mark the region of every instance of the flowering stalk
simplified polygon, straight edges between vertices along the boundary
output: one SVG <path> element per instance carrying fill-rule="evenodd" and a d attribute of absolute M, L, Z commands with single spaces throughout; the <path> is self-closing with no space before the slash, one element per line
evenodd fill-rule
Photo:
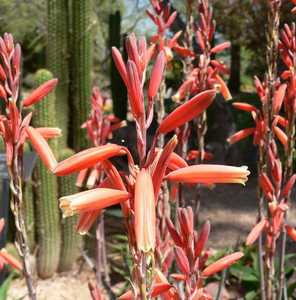
<path fill-rule="evenodd" d="M 257 77 L 255 81 L 255 85 L 262 104 L 262 109 L 257 109 L 251 105 L 239 103 L 233 104 L 236 108 L 247 111 L 251 114 L 255 122 L 255 127 L 245 129 L 230 137 L 230 143 L 236 142 L 250 135 L 254 135 L 254 144 L 258 145 L 259 153 L 258 171 L 259 177 L 259 220 L 247 240 L 247 244 L 251 244 L 259 237 L 259 254 L 261 270 L 261 297 L 269 299 L 281 299 L 285 284 L 284 262 L 286 242 L 286 216 L 289 206 L 289 194 L 295 180 L 292 168 L 295 128 L 295 77 L 294 73 L 295 57 L 294 43 L 296 30 L 286 24 L 281 32 L 281 37 L 279 41 L 279 13 L 282 1 L 268 1 L 269 10 L 268 15 L 267 40 L 267 61 L 268 67 L 265 80 L 262 84 Z M 282 231 L 279 279 L 280 284 L 277 290 L 274 286 L 275 278 L 275 266 L 274 262 L 277 242 Z M 278 52 L 288 69 L 282 73 L 281 78 L 285 83 L 281 83 L 277 75 L 277 66 Z M 284 147 L 285 160 L 283 166 L 278 156 L 275 138 Z M 262 235 L 263 231 L 266 235 L 264 262 L 265 275 L 263 271 L 263 256 Z M 267 201 L 267 216 L 265 216 L 264 206 Z M 280 115 L 284 110 L 284 116 Z"/>
<path fill-rule="evenodd" d="M 101 146 L 106 144 L 109 138 L 111 138 L 114 131 L 126 125 L 125 122 L 120 121 L 113 115 L 108 113 L 108 109 L 110 106 L 109 100 L 103 98 L 98 88 L 94 87 L 92 92 L 91 107 L 92 109 L 89 118 L 82 126 L 82 128 L 86 128 L 88 136 L 92 143 L 96 147 Z M 107 283 L 109 282 L 105 241 L 104 222 L 104 211 L 102 210 L 95 215 L 97 222 L 96 230 L 97 250 L 97 264 L 96 268 L 97 282 L 99 287 L 102 287 L 102 282 Z M 104 171 L 98 163 L 96 166 L 91 165 L 90 169 L 83 169 L 78 176 L 79 180 L 78 184 L 81 189 L 84 185 L 88 188 L 91 189 L 98 186 L 102 183 L 104 176 Z"/>
<path fill-rule="evenodd" d="M 209 277 L 225 269 L 233 264 L 243 256 L 243 253 L 238 252 L 228 255 L 209 265 L 207 265 L 207 261 L 210 256 L 210 251 L 207 250 L 206 245 L 208 241 L 211 226 L 209 221 L 206 221 L 198 232 L 194 228 L 194 221 L 193 212 L 191 207 L 178 209 L 177 220 L 178 227 L 173 225 L 171 221 L 167 219 L 168 228 L 174 244 L 176 262 L 179 272 L 180 273 L 171 274 L 171 278 L 176 282 L 167 293 L 164 295 L 173 297 L 165 299 L 183 299 L 181 295 L 185 295 L 184 299 L 211 299 L 209 294 L 204 290 L 204 280 Z M 183 288 L 176 284 L 182 281 L 183 285 Z"/>
<path fill-rule="evenodd" d="M 5 145 L 7 166 L 10 178 L 10 188 L 12 193 L 11 208 L 15 218 L 16 232 L 16 245 L 23 262 L 22 272 L 25 278 L 30 299 L 36 299 L 36 294 L 35 287 L 32 276 L 32 267 L 30 264 L 30 256 L 23 214 L 23 205 L 22 182 L 24 146 L 26 139 L 29 139 L 36 151 L 49 169 L 53 169 L 57 163 L 43 136 L 47 130 L 40 132 L 29 126 L 32 117 L 32 113 L 27 114 L 23 119 L 22 111 L 24 107 L 28 107 L 38 102 L 55 88 L 58 80 L 51 80 L 45 83 L 31 93 L 28 97 L 21 101 L 19 97 L 21 70 L 21 49 L 19 44 L 14 45 L 13 36 L 6 33 L 3 38 L 0 38 L 0 54 L 1 58 L 0 73 L 0 88 L 1 98 L 5 105 L 5 109 L 4 114 L 0 115 L 0 133 Z"/>
<path fill-rule="evenodd" d="M 284 183 L 287 183 L 291 177 L 293 172 L 293 164 L 295 141 L 295 130 L 296 108 L 296 75 L 295 71 L 296 67 L 296 52 L 295 43 L 296 35 L 295 22 L 290 26 L 285 24 L 281 32 L 279 47 L 280 55 L 288 70 L 282 73 L 282 77 L 286 82 L 286 94 L 280 104 L 284 103 L 286 124 L 285 128 L 287 144 L 285 148 L 285 163 L 283 173 L 284 171 Z M 280 274 L 279 299 L 281 298 L 285 284 L 285 274 L 284 270 L 285 268 L 284 261 L 286 250 L 286 231 L 284 226 L 283 228 L 281 245 L 280 268 Z M 291 201 L 289 194 L 286 200 L 287 204 L 289 205 Z"/>
<path fill-rule="evenodd" d="M 188 166 L 185 160 L 174 152 L 179 140 L 175 135 L 163 148 L 156 148 L 159 137 L 191 121 L 205 110 L 212 102 L 215 96 L 215 90 L 210 89 L 196 95 L 191 99 L 174 110 L 161 122 L 155 134 L 149 151 L 147 151 L 147 132 L 152 120 L 153 103 L 149 103 L 149 96 L 159 90 L 159 83 L 164 71 L 158 64 L 157 58 L 148 85 L 148 101 L 144 101 L 145 95 L 144 87 L 147 66 L 153 53 L 155 46 L 148 47 L 144 38 L 137 40 L 133 33 L 126 40 L 128 59 L 125 63 L 120 53 L 116 48 L 112 49 L 113 58 L 120 74 L 128 90 L 130 108 L 136 124 L 137 136 L 138 166 L 127 148 L 114 144 L 109 144 L 98 146 L 82 151 L 63 161 L 59 162 L 53 170 L 54 174 L 61 176 L 81 171 L 78 178 L 81 183 L 86 168 L 95 168 L 99 163 L 104 173 L 103 181 L 96 188 L 73 195 L 62 197 L 59 202 L 65 217 L 74 214 L 79 214 L 78 230 L 85 233 L 96 219 L 103 209 L 112 205 L 120 204 L 127 229 L 129 246 L 133 261 L 132 282 L 133 289 L 118 299 L 151 299 L 165 293 L 170 287 L 167 281 L 159 278 L 156 267 L 156 255 L 172 262 L 172 255 L 163 251 L 162 244 L 158 241 L 157 230 L 156 208 L 160 198 L 161 186 L 166 179 L 178 181 L 187 180 Z M 218 165 L 212 166 L 207 173 L 207 167 L 200 165 L 197 170 L 189 170 L 194 178 L 194 183 L 210 182 L 215 183 L 245 183 L 249 172 L 244 168 L 228 167 Z M 126 155 L 128 160 L 128 172 L 119 172 L 109 160 L 112 157 Z M 181 169 L 181 173 L 174 179 L 174 171 Z M 221 264 L 225 266 L 229 263 L 227 260 Z"/>
<path fill-rule="evenodd" d="M 193 1 L 187 1 L 187 22 L 185 35 L 184 48 L 179 45 L 174 51 L 185 57 L 183 65 L 185 79 L 178 91 L 172 98 L 177 102 L 183 99 L 187 101 L 190 96 L 200 93 L 206 90 L 215 88 L 220 91 L 226 100 L 231 98 L 230 94 L 225 83 L 220 75 L 229 73 L 227 67 L 221 62 L 213 58 L 213 55 L 222 51 L 230 46 L 230 42 L 225 42 L 216 46 L 212 46 L 215 33 L 215 22 L 213 18 L 213 13 L 208 0 L 198 0 L 198 4 L 199 20 L 197 25 L 195 26 L 192 13 L 193 11 Z M 202 163 L 205 159 L 205 136 L 207 129 L 206 110 L 195 119 L 197 137 L 197 154 L 195 158 L 196 163 Z M 189 134 L 189 128 L 186 124 L 179 132 L 180 140 L 180 152 L 184 159 L 187 155 L 187 146 Z M 199 48 L 197 52 L 193 45 L 194 36 Z M 198 188 L 196 188 L 196 206 L 198 206 L 198 199 L 199 195 Z M 180 191 L 180 199 L 182 199 L 182 191 Z"/>

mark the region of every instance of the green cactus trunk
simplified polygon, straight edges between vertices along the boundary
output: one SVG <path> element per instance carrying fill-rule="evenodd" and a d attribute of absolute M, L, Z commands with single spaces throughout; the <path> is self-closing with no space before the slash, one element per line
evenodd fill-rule
<path fill-rule="evenodd" d="M 42 278 L 47 278 L 52 276 L 58 267 L 60 255 L 61 236 L 60 231 L 60 217 L 58 204 L 57 183 L 57 178 L 47 170 L 43 163 L 39 159 L 34 170 L 33 177 L 35 182 L 34 187 L 34 194 L 36 206 L 37 236 L 38 249 L 37 260 L 37 269 L 38 275 Z M 36 127 L 40 127 L 44 126 L 48 127 L 52 127 L 56 126 L 55 107 L 55 97 L 54 93 L 53 92 L 36 105 L 33 118 L 33 125 Z M 38 86 L 48 80 L 53 78 L 52 73 L 46 70 L 39 70 L 36 75 L 36 85 Z M 53 139 L 48 141 L 55 154 L 57 153 L 57 140 Z"/>
<path fill-rule="evenodd" d="M 76 231 L 77 216 L 73 216 L 72 217 L 64 218 L 61 223 L 62 229 L 62 237 L 61 258 L 59 266 L 59 271 L 63 272 L 71 270 L 74 263 L 78 257 L 80 253 L 82 244 L 82 239 L 80 235 Z M 78 190 L 75 185 L 76 179 L 76 175 L 68 175 L 70 176 L 60 177 L 58 179 L 59 193 L 59 197 L 76 193 Z M 59 156 L 59 160 L 63 160 L 69 157 L 75 153 L 70 149 L 65 149 L 61 151 Z"/>
<path fill-rule="evenodd" d="M 123 81 L 116 68 L 114 61 L 111 58 L 110 63 L 110 76 L 111 90 L 113 102 L 113 111 L 116 116 L 122 120 L 126 120 L 127 110 L 127 95 L 125 86 Z M 114 46 L 120 49 L 121 45 L 121 15 L 119 10 L 114 13 L 110 14 L 109 19 L 109 50 Z"/>
<path fill-rule="evenodd" d="M 57 121 L 56 126 L 62 129 L 63 135 L 59 140 L 59 147 L 64 148 L 67 146 L 69 119 L 68 90 L 69 92 L 69 68 L 68 61 L 69 57 L 68 50 L 68 0 L 47 0 L 47 40 L 46 55 L 47 67 L 59 81 L 58 85 L 55 92 L 56 96 L 56 117 Z"/>
<path fill-rule="evenodd" d="M 25 220 L 26 231 L 30 253 L 33 253 L 35 248 L 35 218 L 34 214 L 35 214 L 34 202 L 33 191 L 32 183 L 33 182 L 29 181 L 24 184 L 23 189 L 23 197 L 24 205 L 23 205 Z"/>
<path fill-rule="evenodd" d="M 71 50 L 72 48 L 71 57 L 71 67 L 70 71 L 71 87 L 71 97 L 70 101 L 71 109 L 71 131 L 73 134 L 69 137 L 71 142 L 70 143 L 76 151 L 86 148 L 89 145 L 86 137 L 85 131 L 81 129 L 81 125 L 86 121 L 90 111 L 91 87 L 92 48 L 91 22 L 92 0 L 72 0 L 72 17 L 71 21 L 72 27 Z"/>

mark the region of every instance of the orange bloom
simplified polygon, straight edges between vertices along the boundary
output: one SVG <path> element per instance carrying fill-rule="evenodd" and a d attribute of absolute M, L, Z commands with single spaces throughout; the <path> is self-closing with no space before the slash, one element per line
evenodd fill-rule
<path fill-rule="evenodd" d="M 202 276 L 207 277 L 217 273 L 227 268 L 231 265 L 233 264 L 242 257 L 245 255 L 241 252 L 235 252 L 235 253 L 228 255 L 220 259 L 214 263 L 205 268 L 202 273 Z"/>
<path fill-rule="evenodd" d="M 250 246 L 257 240 L 261 233 L 268 224 L 268 221 L 266 219 L 262 219 L 259 223 L 256 224 L 249 234 L 246 240 L 246 245 L 249 246 Z"/>
<path fill-rule="evenodd" d="M 273 103 L 273 110 L 274 114 L 278 114 L 281 108 L 285 95 L 287 87 L 287 84 L 281 84 L 275 93 Z"/>
<path fill-rule="evenodd" d="M 273 126 L 273 130 L 275 134 L 281 143 L 284 147 L 286 150 L 288 146 L 288 138 L 286 134 L 277 126 Z"/>
<path fill-rule="evenodd" d="M 154 190 L 151 176 L 146 169 L 142 169 L 136 178 L 135 189 L 134 207 L 135 215 L 135 232 L 137 245 L 138 249 L 144 252 L 148 252 L 155 249 L 156 229 L 156 210 L 155 205 Z"/>
<path fill-rule="evenodd" d="M 190 160 L 194 160 L 198 157 L 200 157 L 200 151 L 196 150 L 191 150 L 188 152 L 187 159 Z M 204 158 L 202 159 L 207 160 L 212 160 L 214 157 L 212 153 L 208 152 L 204 152 Z"/>
<path fill-rule="evenodd" d="M 48 169 L 52 171 L 56 166 L 57 162 L 51 149 L 46 141 L 38 131 L 32 127 L 28 127 L 26 130 L 28 137 L 29 138 L 34 149 L 38 154 Z"/>
<path fill-rule="evenodd" d="M 196 257 L 200 256 L 200 255 L 204 249 L 208 240 L 211 228 L 210 222 L 208 221 L 206 221 L 202 227 L 199 233 L 197 241 L 195 247 L 194 252 Z"/>
<path fill-rule="evenodd" d="M 67 175 L 71 173 L 77 172 L 82 170 L 93 166 L 97 163 L 105 160 L 110 158 L 114 156 L 124 155 L 126 153 L 121 146 L 114 144 L 107 144 L 107 145 L 90 148 L 82 151 L 58 163 L 57 167 L 54 170 L 54 174 L 59 176 L 63 176 Z"/>
<path fill-rule="evenodd" d="M 3 248 L 0 252 L 0 256 L 4 261 L 5 263 L 9 265 L 14 269 L 20 271 L 21 273 L 23 269 L 22 265 L 15 257 L 10 254 L 4 249 Z"/>
<path fill-rule="evenodd" d="M 40 101 L 45 97 L 51 92 L 52 92 L 56 85 L 57 85 L 58 81 L 57 79 L 53 79 L 46 82 L 33 91 L 28 97 L 24 99 L 22 103 L 24 107 L 27 107 L 32 105 Z"/>
<path fill-rule="evenodd" d="M 182 125 L 196 117 L 208 108 L 208 107 L 213 101 L 217 91 L 213 90 L 208 90 L 201 93 L 195 96 L 191 99 L 178 107 L 163 120 L 158 128 L 158 132 L 164 134 L 169 132 Z"/>
<path fill-rule="evenodd" d="M 84 183 L 87 177 L 88 171 L 90 170 L 86 169 L 84 169 L 80 171 L 77 176 L 76 180 L 76 184 L 75 184 L 76 186 L 81 188 L 82 187 L 84 186 Z"/>
<path fill-rule="evenodd" d="M 101 210 L 93 210 L 95 211 L 82 212 L 79 216 L 78 222 L 76 226 L 76 229 L 79 234 L 83 235 L 87 233 L 101 212 Z"/>
<path fill-rule="evenodd" d="M 144 105 L 143 94 L 140 79 L 137 68 L 136 64 L 132 61 L 128 59 L 127 65 L 127 69 L 128 83 L 127 87 L 128 89 L 129 101 L 133 115 L 136 117 L 139 117 L 143 115 L 144 111 Z"/>
<path fill-rule="evenodd" d="M 228 41 L 226 42 L 224 42 L 216 46 L 211 49 L 211 53 L 217 53 L 221 52 L 230 47 L 231 47 L 231 43 Z"/>
<path fill-rule="evenodd" d="M 39 128 L 34 128 L 46 139 L 54 138 L 62 136 L 62 132 L 60 128 L 52 128 L 46 127 L 43 127 Z"/>
<path fill-rule="evenodd" d="M 166 178 L 171 181 L 185 183 L 201 183 L 205 184 L 224 183 L 239 183 L 244 185 L 247 180 L 247 176 L 251 173 L 247 169 L 247 167 L 237 167 L 221 165 L 202 164 L 200 165 L 195 165 L 179 169 L 168 174 Z"/>
<path fill-rule="evenodd" d="M 163 150 L 159 150 L 157 158 L 158 159 L 154 169 L 152 168 L 151 172 L 152 174 L 152 179 L 154 190 L 155 200 L 157 203 L 159 193 L 164 176 L 167 168 L 170 161 L 170 159 L 174 159 L 175 158 L 171 156 L 176 146 L 177 146 L 178 140 L 176 135 L 174 135 L 171 139 L 166 145 Z"/>
<path fill-rule="evenodd" d="M 255 111 L 254 112 L 258 111 L 256 110 L 258 109 L 254 106 L 247 103 L 237 102 L 233 103 L 232 102 L 233 107 L 235 107 L 237 109 L 249 112 Z"/>
<path fill-rule="evenodd" d="M 119 50 L 115 47 L 112 47 L 112 54 L 113 60 L 115 64 L 117 69 L 126 85 L 127 85 L 128 80 L 127 78 L 127 74 L 126 67 L 121 54 Z"/>
<path fill-rule="evenodd" d="M 296 230 L 292 227 L 287 225 L 285 226 L 286 228 L 287 234 L 288 234 L 290 238 L 294 241 L 296 241 Z"/>
<path fill-rule="evenodd" d="M 255 128 L 246 128 L 237 132 L 231 136 L 227 139 L 228 143 L 231 145 L 251 135 L 255 132 Z"/>
<path fill-rule="evenodd" d="M 224 80 L 217 74 L 216 76 L 215 74 L 215 79 L 218 81 L 219 89 L 220 92 L 226 101 L 231 100 L 232 98 L 232 96 Z"/>
<path fill-rule="evenodd" d="M 151 77 L 150 82 L 149 80 L 148 97 L 151 99 L 153 99 L 156 95 L 162 80 L 165 67 L 166 60 L 165 56 L 164 51 L 160 51 L 156 59 L 155 63 L 152 70 Z"/>
<path fill-rule="evenodd" d="M 129 290 L 123 294 L 119 297 L 118 296 L 118 300 L 134 300 L 135 298 L 133 294 L 132 290 Z"/>
<path fill-rule="evenodd" d="M 100 210 L 113 205 L 118 204 L 129 199 L 131 195 L 127 192 L 113 189 L 103 188 L 98 188 L 86 191 L 67 196 L 60 197 L 60 208 L 62 209 L 64 217 L 72 216 L 73 214 L 91 211 L 95 211 Z"/>

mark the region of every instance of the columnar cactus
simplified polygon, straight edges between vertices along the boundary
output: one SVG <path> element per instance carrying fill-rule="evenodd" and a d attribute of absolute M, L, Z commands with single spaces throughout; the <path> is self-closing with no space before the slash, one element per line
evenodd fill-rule
<path fill-rule="evenodd" d="M 71 53 L 71 68 L 70 72 L 71 86 L 71 98 L 70 105 L 72 105 L 71 110 L 71 126 L 72 132 L 75 132 L 71 138 L 72 139 L 71 143 L 76 151 L 85 148 L 87 145 L 87 139 L 84 131 L 80 128 L 82 123 L 84 123 L 88 116 L 90 110 L 91 88 L 91 77 L 92 55 L 91 50 L 92 46 L 91 31 L 91 22 L 92 0 L 73 0 L 72 3 L 72 20 L 71 18 L 72 28 L 71 49 L 73 50 Z"/>
<path fill-rule="evenodd" d="M 110 65 L 110 72 L 111 88 L 113 103 L 113 109 L 114 113 L 118 118 L 122 120 L 126 119 L 127 109 L 127 95 L 126 91 L 125 86 L 122 79 L 117 70 L 113 60 L 111 58 Z M 115 46 L 115 47 L 120 48 L 121 44 L 121 16 L 120 11 L 116 11 L 115 13 L 111 13 L 109 17 L 109 49 Z"/>
<path fill-rule="evenodd" d="M 57 121 L 56 126 L 62 129 L 63 137 L 59 139 L 59 145 L 64 148 L 67 145 L 69 120 L 69 107 L 68 102 L 69 80 L 69 76 L 68 57 L 69 59 L 68 48 L 68 0 L 47 0 L 47 44 L 46 53 L 47 67 L 59 81 L 59 83 L 56 89 L 56 115 Z"/>
<path fill-rule="evenodd" d="M 66 219 L 61 220 L 62 233 L 62 237 L 61 258 L 59 268 L 60 271 L 67 271 L 71 270 L 73 264 L 79 255 L 82 241 L 81 236 L 77 233 L 75 228 L 77 221 L 76 215 L 71 217 Z M 60 177 L 58 179 L 59 193 L 59 197 L 72 194 L 78 191 L 75 186 L 76 176 L 71 174 L 70 176 Z M 67 148 L 62 150 L 59 156 L 59 160 L 63 160 L 73 155 L 75 152 Z"/>
<path fill-rule="evenodd" d="M 37 269 L 38 275 L 42 278 L 50 277 L 57 270 L 60 256 L 61 235 L 60 232 L 60 217 L 58 205 L 57 184 L 57 178 L 48 171 L 41 161 L 38 161 L 33 175 L 35 181 L 34 188 L 36 207 L 37 237 L 38 248 L 37 263 Z M 52 93 L 42 101 L 35 105 L 35 109 L 33 119 L 33 125 L 36 127 L 40 127 L 44 126 L 48 127 L 52 127 L 56 126 L 55 107 L 55 95 Z M 46 70 L 39 70 L 36 75 L 36 85 L 38 86 L 53 77 L 52 73 Z M 57 140 L 49 140 L 49 143 L 54 152 L 57 153 Z"/>

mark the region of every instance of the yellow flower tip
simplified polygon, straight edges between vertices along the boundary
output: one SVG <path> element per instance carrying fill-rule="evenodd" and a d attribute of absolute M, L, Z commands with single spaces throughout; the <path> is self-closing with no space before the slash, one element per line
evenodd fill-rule
<path fill-rule="evenodd" d="M 86 235 L 87 233 L 87 231 L 85 230 L 78 230 L 78 234 L 82 236 Z"/>
<path fill-rule="evenodd" d="M 179 103 L 180 99 L 180 94 L 178 91 L 176 94 L 172 96 L 172 100 L 177 103 Z"/>
<path fill-rule="evenodd" d="M 71 206 L 71 202 L 65 197 L 63 197 L 59 199 L 60 203 L 60 205 L 59 206 L 62 211 L 63 217 L 64 218 L 70 217 L 74 215 L 74 212 Z"/>

